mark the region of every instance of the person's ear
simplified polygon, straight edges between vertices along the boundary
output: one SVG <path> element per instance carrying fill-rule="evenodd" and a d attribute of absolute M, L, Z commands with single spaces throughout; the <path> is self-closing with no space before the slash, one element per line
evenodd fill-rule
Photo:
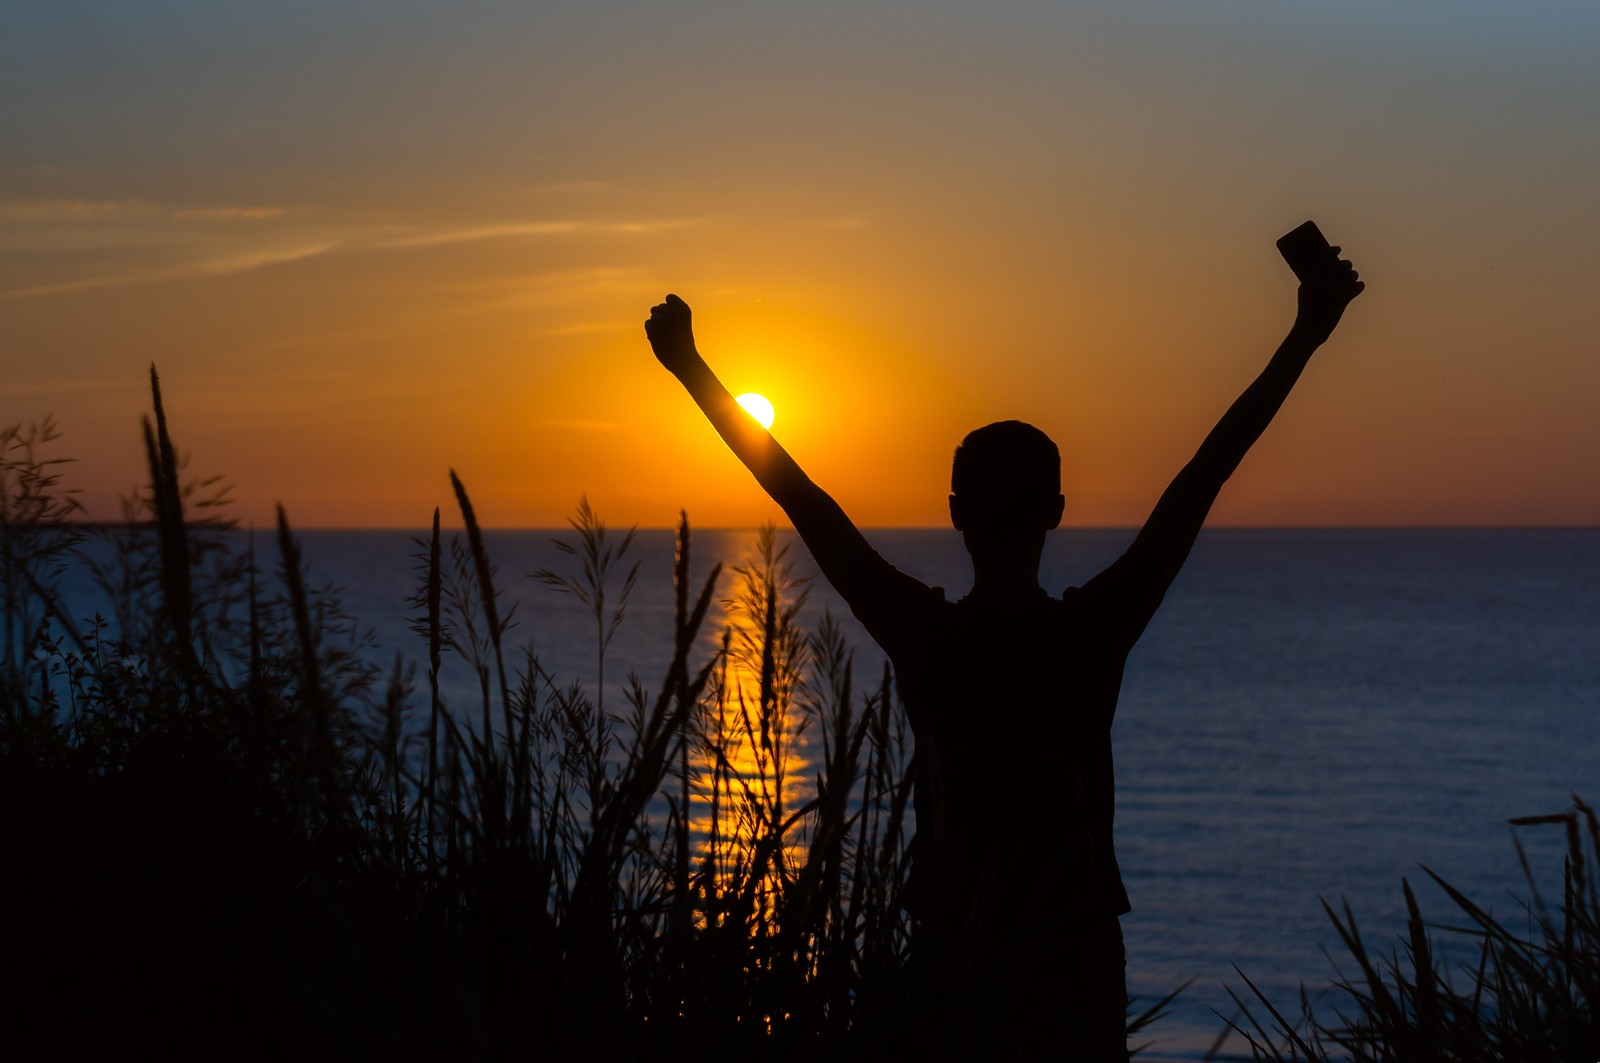
<path fill-rule="evenodd" d="M 1053 530 L 1059 527 L 1064 514 L 1065 499 L 1063 494 L 1058 494 L 1054 500 L 1047 514 L 1048 520 L 1045 530 Z"/>
<path fill-rule="evenodd" d="M 948 504 L 952 526 L 959 531 L 965 531 L 966 514 L 965 509 L 957 495 L 951 493 L 948 497 Z"/>

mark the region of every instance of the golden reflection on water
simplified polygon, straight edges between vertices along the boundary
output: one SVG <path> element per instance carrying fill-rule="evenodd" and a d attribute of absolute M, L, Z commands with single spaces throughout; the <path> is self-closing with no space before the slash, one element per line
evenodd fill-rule
<path fill-rule="evenodd" d="M 805 591 L 789 579 L 783 559 L 762 550 L 762 532 L 751 532 L 734 546 L 731 582 L 709 618 L 708 630 L 716 634 L 723 651 L 715 677 L 704 699 L 703 741 L 694 754 L 690 824 L 702 860 L 709 857 L 718 886 L 748 883 L 752 862 L 765 851 L 781 866 L 769 866 L 758 892 L 770 895 L 774 877 L 804 861 L 807 851 L 800 830 L 783 826 L 816 793 L 808 736 L 798 698 L 805 661 L 805 641 L 793 614 Z"/>

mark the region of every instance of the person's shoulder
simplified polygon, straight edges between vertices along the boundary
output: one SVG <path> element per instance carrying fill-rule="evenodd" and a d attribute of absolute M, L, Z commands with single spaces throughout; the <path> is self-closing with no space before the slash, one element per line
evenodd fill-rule
<path fill-rule="evenodd" d="M 856 613 L 877 608 L 914 608 L 933 607 L 945 601 L 944 588 L 934 588 L 893 566 L 872 548 L 852 563 L 837 591 Z"/>
<path fill-rule="evenodd" d="M 873 549 L 857 559 L 836 588 L 852 612 L 879 644 L 893 656 L 926 631 L 927 627 L 947 604 L 943 589 L 929 586 L 892 565 Z"/>
<path fill-rule="evenodd" d="M 1170 581 L 1157 555 L 1145 544 L 1136 539 L 1118 558 L 1082 586 L 1072 586 L 1064 589 L 1062 600 L 1082 602 L 1086 596 L 1091 597 L 1109 590 L 1126 588 L 1130 585 L 1164 586 Z"/>
<path fill-rule="evenodd" d="M 1063 610 L 1075 616 L 1096 638 L 1126 650 L 1131 648 L 1163 601 L 1170 579 L 1157 555 L 1144 544 L 1136 540 L 1117 560 L 1081 587 L 1069 587 L 1062 595 Z"/>
<path fill-rule="evenodd" d="M 926 600 L 945 600 L 944 588 L 930 586 L 901 570 L 889 562 L 875 549 L 869 549 L 854 561 L 846 574 L 846 582 L 853 587 L 866 591 L 887 591 Z"/>

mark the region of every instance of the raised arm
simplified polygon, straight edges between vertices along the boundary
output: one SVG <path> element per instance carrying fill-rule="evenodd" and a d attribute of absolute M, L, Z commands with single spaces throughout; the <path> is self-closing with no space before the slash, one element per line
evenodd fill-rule
<path fill-rule="evenodd" d="M 1171 579 L 1183 565 L 1219 491 L 1276 414 L 1317 348 L 1331 335 L 1347 305 L 1365 288 L 1349 261 L 1338 258 L 1339 247 L 1331 247 L 1316 270 L 1299 286 L 1297 320 L 1261 374 L 1235 401 L 1160 498 L 1137 539 L 1153 552 Z"/>
<path fill-rule="evenodd" d="M 774 438 L 739 405 L 706 364 L 693 340 L 690 308 L 679 296 L 668 294 L 664 302 L 654 307 L 644 328 L 659 361 L 680 381 L 727 445 L 755 477 L 759 484 L 785 512 L 828 580 L 841 587 L 855 563 L 872 550 L 863 536 L 829 494 L 816 485 Z"/>

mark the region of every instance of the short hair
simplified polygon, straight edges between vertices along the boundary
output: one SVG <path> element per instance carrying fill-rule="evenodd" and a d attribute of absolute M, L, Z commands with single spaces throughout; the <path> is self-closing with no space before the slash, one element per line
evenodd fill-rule
<path fill-rule="evenodd" d="M 1003 521 L 1052 502 L 1061 492 L 1059 449 L 1046 433 L 1031 425 L 1014 419 L 988 424 L 969 433 L 954 452 L 951 477 L 951 493 L 979 512 L 986 512 Z"/>

